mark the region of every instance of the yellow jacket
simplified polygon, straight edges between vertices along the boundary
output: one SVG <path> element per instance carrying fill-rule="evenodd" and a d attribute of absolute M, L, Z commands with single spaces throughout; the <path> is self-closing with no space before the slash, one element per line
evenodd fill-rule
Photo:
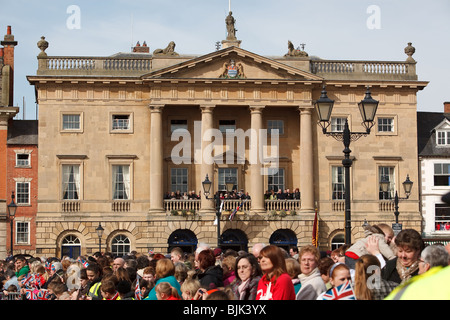
<path fill-rule="evenodd" d="M 450 266 L 446 267 L 436 267 L 432 268 L 423 274 L 415 276 L 406 283 L 395 288 L 384 300 L 450 300 Z"/>

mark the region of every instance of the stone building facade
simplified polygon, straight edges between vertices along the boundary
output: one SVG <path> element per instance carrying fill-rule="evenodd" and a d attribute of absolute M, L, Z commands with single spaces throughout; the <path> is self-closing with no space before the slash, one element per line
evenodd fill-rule
<path fill-rule="evenodd" d="M 216 212 L 213 201 L 202 196 L 200 200 L 169 200 L 164 195 L 176 190 L 202 192 L 202 182 L 207 175 L 213 183 L 213 193 L 218 190 L 223 193 L 226 177 L 234 178 L 235 189 L 251 195 L 231 221 L 228 217 L 242 201 L 228 200 L 224 202 L 220 224 L 222 248 L 249 249 L 257 242 L 300 246 L 311 243 L 315 210 L 319 216 L 319 247 L 324 250 L 339 244 L 344 233 L 344 207 L 342 193 L 342 143 L 322 134 L 314 107 L 324 85 L 330 98 L 335 100 L 332 130 L 342 130 L 342 121 L 348 119 L 351 130 L 362 131 L 358 105 L 369 85 L 373 98 L 380 100 L 375 127 L 370 135 L 352 143 L 351 195 L 352 199 L 352 241 L 362 236 L 362 223 L 394 222 L 393 203 L 390 196 L 380 195 L 380 177 L 388 175 L 391 182 L 390 194 L 400 186 L 407 174 L 412 181 L 418 181 L 416 110 L 416 95 L 428 82 L 418 80 L 415 70 L 416 62 L 411 58 L 407 61 L 332 61 L 309 57 L 307 53 L 293 50 L 277 58 L 265 57 L 241 48 L 241 40 L 224 40 L 222 49 L 200 56 L 184 56 L 174 51 L 174 45 L 150 53 L 148 47 L 107 57 L 49 57 L 45 51 L 48 45 L 43 38 L 38 44 L 40 48 L 37 74 L 28 76 L 29 82 L 35 86 L 39 105 L 39 196 L 36 223 L 36 251 L 37 255 L 91 254 L 100 248 L 118 254 L 133 250 L 146 253 L 150 250 L 166 253 L 171 246 L 181 246 L 190 252 L 199 242 L 217 246 Z M 421 228 L 418 188 L 413 188 L 412 196 L 401 204 L 403 228 Z M 268 189 L 289 189 L 292 193 L 297 187 L 301 195 L 301 200 L 267 200 L 264 194 Z M 95 230 L 100 223 L 105 230 L 100 240 Z M 238 135 L 232 144 L 226 129 Z M 244 148 L 237 143 L 244 135 Z M 253 132 L 262 134 L 251 138 Z"/>

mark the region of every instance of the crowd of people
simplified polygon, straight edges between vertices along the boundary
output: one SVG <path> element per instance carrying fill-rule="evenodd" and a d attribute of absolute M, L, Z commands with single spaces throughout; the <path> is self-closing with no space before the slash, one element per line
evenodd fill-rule
<path fill-rule="evenodd" d="M 265 191 L 264 196 L 264 200 L 300 200 L 301 195 L 298 187 L 296 189 L 292 191 L 289 189 L 279 189 L 276 191 L 273 189 Z M 201 199 L 201 191 L 197 192 L 193 191 L 182 192 L 179 190 L 176 191 L 166 192 L 164 196 L 164 200 L 197 200 Z M 220 191 L 219 195 L 221 199 L 239 199 L 243 200 L 248 199 L 252 199 L 248 192 L 246 192 L 242 189 L 240 190 L 235 190 L 228 192 Z"/>
<path fill-rule="evenodd" d="M 201 200 L 201 191 L 197 192 L 193 191 L 182 192 L 178 190 L 177 191 L 167 192 L 164 196 L 165 200 Z M 219 195 L 220 199 L 225 200 L 240 200 L 251 199 L 249 193 L 242 190 L 232 190 L 231 192 L 219 191 Z"/>
<path fill-rule="evenodd" d="M 156 253 L 141 254 L 136 252 L 121 256 L 98 252 L 90 256 L 80 256 L 75 259 L 68 258 L 28 258 L 18 255 L 1 262 L 2 299 L 13 298 L 23 300 L 335 300 L 339 299 L 370 300 L 399 299 L 407 293 L 414 298 L 414 293 L 424 295 L 424 281 L 432 281 L 436 275 L 449 281 L 449 257 L 450 245 L 436 244 L 425 246 L 420 234 L 412 229 L 405 229 L 394 238 L 392 228 L 386 225 L 373 225 L 366 228 L 366 237 L 350 245 L 344 245 L 335 250 L 325 252 L 312 245 L 286 250 L 274 245 L 255 244 L 250 252 L 242 251 L 214 249 L 205 244 L 199 244 L 195 252 L 187 254 L 179 247 L 173 248 L 168 254 Z M 450 298 L 449 291 L 440 278 L 441 290 L 432 289 L 425 294 L 432 298 L 441 293 L 443 299 Z"/>

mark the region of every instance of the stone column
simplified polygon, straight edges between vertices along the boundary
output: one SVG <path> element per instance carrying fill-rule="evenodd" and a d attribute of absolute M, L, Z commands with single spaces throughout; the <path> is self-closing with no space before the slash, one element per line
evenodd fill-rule
<path fill-rule="evenodd" d="M 208 175 L 209 179 L 212 183 L 210 193 L 208 197 L 213 198 L 216 190 L 215 187 L 216 183 L 214 175 L 214 162 L 211 154 L 204 155 L 205 148 L 212 143 L 207 135 L 209 129 L 213 129 L 213 111 L 215 106 L 211 105 L 200 105 L 201 113 L 201 169 L 201 181 L 205 180 L 206 175 Z M 202 194 L 201 198 L 201 209 L 202 213 L 215 213 L 215 202 L 206 198 L 204 194 Z M 202 193 L 203 193 L 203 186 L 202 188 Z"/>
<path fill-rule="evenodd" d="M 250 152 L 254 154 L 250 156 L 250 182 L 251 186 L 250 191 L 250 195 L 252 200 L 251 207 L 251 211 L 255 213 L 261 213 L 265 212 L 264 193 L 263 159 L 262 158 L 263 153 L 262 146 L 260 142 L 260 131 L 263 127 L 262 112 L 265 107 L 257 106 L 250 106 L 251 118 L 251 125 Z"/>
<path fill-rule="evenodd" d="M 163 196 L 164 198 L 163 181 L 163 144 L 162 121 L 162 117 L 163 105 L 150 105 L 151 118 L 150 139 L 150 212 L 164 212 L 164 203 Z"/>
<path fill-rule="evenodd" d="M 301 107 L 299 108 L 300 114 L 300 181 L 301 203 L 301 211 L 314 211 L 314 184 L 313 179 L 314 175 L 313 170 L 313 152 L 312 129 L 312 110 L 314 109 Z"/>

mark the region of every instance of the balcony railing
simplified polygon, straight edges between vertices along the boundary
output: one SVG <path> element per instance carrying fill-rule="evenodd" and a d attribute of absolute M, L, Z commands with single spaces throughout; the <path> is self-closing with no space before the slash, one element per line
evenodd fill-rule
<path fill-rule="evenodd" d="M 199 211 L 201 207 L 201 200 L 164 200 L 164 207 L 166 212 L 179 211 Z M 301 200 L 265 200 L 265 209 L 268 211 L 296 211 L 301 209 Z M 242 204 L 238 211 L 247 212 L 251 210 L 251 200 L 244 201 L 237 199 L 228 199 L 230 200 L 225 200 L 222 208 L 222 212 L 232 212 Z"/>
<path fill-rule="evenodd" d="M 78 212 L 81 210 L 81 206 L 80 201 L 76 200 L 66 200 L 61 203 L 61 211 L 64 212 Z"/>
<path fill-rule="evenodd" d="M 129 212 L 131 207 L 131 202 L 127 200 L 113 200 L 112 203 L 112 211 L 115 212 Z"/>
<path fill-rule="evenodd" d="M 58 57 L 48 56 L 48 57 L 40 59 L 39 64 L 38 75 L 88 75 L 92 74 L 131 75 L 141 75 L 150 72 L 152 69 L 152 58 L 134 58 L 124 57 L 120 58 L 108 57 L 74 57 L 64 56 Z"/>
<path fill-rule="evenodd" d="M 388 80 L 418 80 L 415 63 L 404 62 L 400 61 L 356 61 L 334 60 L 314 60 L 310 62 L 310 71 L 327 79 L 355 79 Z"/>

